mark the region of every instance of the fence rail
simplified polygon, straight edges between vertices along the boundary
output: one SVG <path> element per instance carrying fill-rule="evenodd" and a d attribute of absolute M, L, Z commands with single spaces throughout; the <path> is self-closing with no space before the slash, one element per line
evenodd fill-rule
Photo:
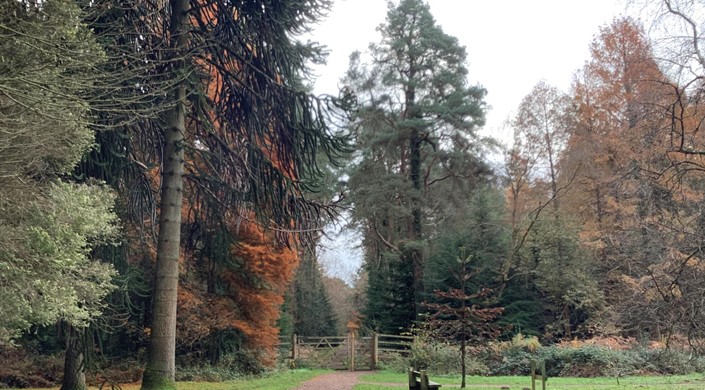
<path fill-rule="evenodd" d="M 341 366 L 354 371 L 356 366 L 356 361 L 365 363 L 369 362 L 370 369 L 375 369 L 379 363 L 381 353 L 382 359 L 397 354 L 404 354 L 409 352 L 415 339 L 413 336 L 408 336 L 374 333 L 370 336 L 358 337 L 354 332 L 344 336 L 321 336 L 317 337 L 292 335 L 293 336 L 280 336 L 278 345 L 281 353 L 289 352 L 288 357 L 294 360 L 307 357 L 319 351 L 331 351 L 333 356 L 341 360 Z"/>

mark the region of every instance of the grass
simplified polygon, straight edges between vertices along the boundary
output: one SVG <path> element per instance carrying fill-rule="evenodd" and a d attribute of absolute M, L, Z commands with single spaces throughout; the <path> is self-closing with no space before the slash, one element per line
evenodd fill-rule
<path fill-rule="evenodd" d="M 298 369 L 278 372 L 261 378 L 244 378 L 239 380 L 220 382 L 177 382 L 177 390 L 288 390 L 296 388 L 300 383 L 322 374 L 329 372 L 328 370 L 316 370 Z M 140 390 L 140 384 L 124 384 L 120 386 L 124 390 Z M 107 390 L 111 388 L 106 385 L 103 389 Z M 88 387 L 92 390 L 98 389 L 97 387 Z M 28 389 L 31 390 L 48 390 L 46 389 Z M 57 387 L 51 389 L 59 389 Z"/>
<path fill-rule="evenodd" d="M 616 378 L 550 378 L 546 389 L 555 390 L 695 390 L 705 389 L 705 377 L 701 374 L 665 376 L 644 376 L 619 378 L 619 385 Z M 222 382 L 177 382 L 177 390 L 289 390 L 294 389 L 301 383 L 314 377 L 332 371 L 324 370 L 314 370 L 299 369 L 277 372 L 262 378 L 253 378 Z M 363 375 L 359 378 L 363 383 L 355 386 L 353 390 L 374 390 L 403 389 L 408 380 L 406 374 L 383 371 L 373 374 Z M 502 386 L 508 386 L 512 389 L 520 389 L 532 386 L 528 376 L 490 377 L 467 376 L 467 389 L 498 389 Z M 460 383 L 460 376 L 435 376 L 431 374 L 431 379 L 444 385 L 442 389 L 458 388 Z M 127 384 L 122 386 L 122 390 L 139 390 L 140 384 Z M 29 389 L 33 390 L 47 390 L 45 389 Z"/>
<path fill-rule="evenodd" d="M 546 389 L 555 390 L 666 390 L 699 390 L 705 388 L 705 377 L 701 374 L 692 374 L 690 375 L 666 376 L 644 376 L 619 378 L 619 385 L 616 378 L 549 378 Z M 490 377 L 468 376 L 465 381 L 468 389 L 486 389 L 499 388 L 503 386 L 508 386 L 512 389 L 521 389 L 525 387 L 531 388 L 531 381 L 528 376 Z M 407 375 L 393 372 L 382 371 L 371 375 L 364 375 L 360 378 L 362 382 L 377 382 L 360 384 L 354 387 L 354 390 L 371 390 L 397 389 L 401 387 L 390 385 L 394 383 L 403 384 L 407 383 Z M 460 376 L 435 376 L 430 374 L 431 380 L 443 384 L 443 388 L 459 387 L 460 381 Z"/>

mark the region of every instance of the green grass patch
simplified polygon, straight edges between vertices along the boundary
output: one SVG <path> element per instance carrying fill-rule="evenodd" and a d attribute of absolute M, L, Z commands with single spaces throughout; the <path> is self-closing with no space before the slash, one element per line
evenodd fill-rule
<path fill-rule="evenodd" d="M 705 377 L 701 374 L 692 374 L 688 375 L 658 376 L 637 376 L 620 378 L 618 383 L 616 378 L 605 377 L 601 378 L 576 378 L 566 377 L 548 378 L 547 388 L 553 390 L 665 390 L 673 389 L 680 390 L 696 390 L 705 389 Z M 531 379 L 527 376 L 503 376 L 493 377 L 467 376 L 466 381 L 467 388 L 498 388 L 502 386 L 508 386 L 513 389 L 520 389 L 526 387 L 531 387 Z M 392 386 L 393 383 L 404 384 L 409 380 L 406 374 L 385 371 L 381 371 L 374 374 L 361 376 L 360 381 L 373 383 L 366 383 L 355 386 L 354 390 L 366 390 L 399 389 L 399 386 Z M 440 376 L 429 373 L 430 379 L 436 382 L 443 384 L 445 388 L 459 387 L 461 380 L 460 376 Z"/>
<path fill-rule="evenodd" d="M 300 383 L 331 371 L 325 370 L 316 370 L 299 369 L 277 372 L 262 378 L 236 380 L 219 383 L 189 382 L 177 382 L 177 390 L 275 390 L 287 390 L 296 388 Z"/>
<path fill-rule="evenodd" d="M 323 374 L 332 372 L 328 370 L 319 370 L 297 369 L 296 370 L 278 371 L 259 378 L 245 378 L 237 380 L 220 382 L 177 382 L 176 386 L 178 390 L 290 390 L 296 388 L 303 382 Z M 121 386 L 123 390 L 140 390 L 140 384 L 125 384 Z M 27 390 L 49 390 L 47 389 L 24 389 Z M 98 389 L 97 387 L 88 387 L 92 390 Z M 109 389 L 108 385 L 103 389 Z M 57 387 L 52 389 L 59 389 Z"/>

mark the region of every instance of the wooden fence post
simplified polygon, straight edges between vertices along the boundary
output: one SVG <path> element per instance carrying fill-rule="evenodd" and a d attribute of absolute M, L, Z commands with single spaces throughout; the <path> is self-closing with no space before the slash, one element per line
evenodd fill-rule
<path fill-rule="evenodd" d="M 542 360 L 541 365 L 541 374 L 542 390 L 546 390 L 546 371 L 545 360 Z"/>
<path fill-rule="evenodd" d="M 372 370 L 376 370 L 378 363 L 378 333 L 374 332 L 371 338 L 371 368 Z"/>
<path fill-rule="evenodd" d="M 542 390 L 546 390 L 546 375 L 545 360 L 541 361 L 540 365 L 541 366 L 537 367 L 536 361 L 532 360 L 531 363 L 531 372 L 532 390 L 536 390 L 536 379 L 541 381 Z M 540 376 L 536 372 L 538 368 L 540 371 Z"/>
<path fill-rule="evenodd" d="M 349 370 L 353 372 L 355 371 L 355 332 L 351 330 L 348 334 L 349 357 Z"/>
<path fill-rule="evenodd" d="M 291 355 L 294 360 L 298 359 L 298 338 L 296 334 L 292 334 L 292 355 Z"/>

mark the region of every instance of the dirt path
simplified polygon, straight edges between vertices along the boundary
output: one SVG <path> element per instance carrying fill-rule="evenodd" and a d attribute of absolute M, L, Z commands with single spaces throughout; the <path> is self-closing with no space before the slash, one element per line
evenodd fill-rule
<path fill-rule="evenodd" d="M 354 372 L 344 371 L 338 371 L 331 373 L 322 375 L 301 384 L 296 390 L 351 390 L 355 385 L 359 383 L 359 376 L 374 373 L 371 371 L 358 371 Z"/>

